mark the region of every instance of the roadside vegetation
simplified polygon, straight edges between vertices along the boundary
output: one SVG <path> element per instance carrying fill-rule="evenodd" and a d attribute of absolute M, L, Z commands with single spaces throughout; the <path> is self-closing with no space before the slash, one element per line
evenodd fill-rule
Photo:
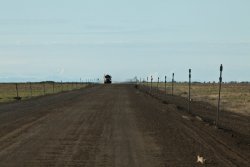
<path fill-rule="evenodd" d="M 14 101 L 18 98 L 16 97 L 21 97 L 22 100 L 27 99 L 33 97 L 45 95 L 50 94 L 57 93 L 65 91 L 69 91 L 86 87 L 89 84 L 81 83 L 68 83 L 50 82 L 41 82 L 37 83 L 16 83 L 18 84 L 14 83 L 0 83 L 0 102 L 7 102 Z M 18 96 L 17 94 L 17 90 L 18 89 Z M 17 88 L 16 90 L 16 85 L 17 87 Z"/>
<path fill-rule="evenodd" d="M 248 115 L 250 115 L 250 83 L 223 83 L 222 85 L 221 100 L 221 109 L 223 110 L 227 110 Z M 192 83 L 191 90 L 191 99 L 197 101 L 204 101 L 209 103 L 215 106 L 217 106 L 218 100 L 218 91 L 219 89 L 218 84 L 214 83 Z M 176 82 L 175 84 L 174 82 L 174 95 L 185 97 L 188 97 L 188 83 L 180 83 Z M 171 94 L 172 92 L 172 83 L 167 83 L 167 94 Z M 165 83 L 159 83 L 159 88 L 164 94 L 165 87 Z M 153 83 L 152 85 L 155 89 L 157 87 L 157 83 Z M 149 82 L 147 86 L 151 86 Z M 142 84 L 147 85 L 147 82 Z"/>

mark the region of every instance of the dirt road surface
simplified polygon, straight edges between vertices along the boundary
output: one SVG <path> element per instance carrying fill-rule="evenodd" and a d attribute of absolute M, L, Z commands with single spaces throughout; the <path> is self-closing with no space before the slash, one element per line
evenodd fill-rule
<path fill-rule="evenodd" d="M 101 85 L 90 88 L 30 99 L 30 100 L 0 105 L 0 167 L 7 167 L 53 166 L 64 167 L 62 166 L 80 167 L 84 166 L 91 167 L 153 167 L 212 166 L 229 167 L 238 166 L 242 167 L 246 166 L 250 166 L 250 145 L 248 131 L 242 131 L 235 133 L 225 131 L 211 126 L 180 109 L 173 103 L 165 103 L 152 97 L 130 85 Z M 196 162 L 198 155 L 203 156 L 206 160 L 203 165 Z M 236 134 L 241 134 L 239 138 Z M 248 117 L 245 121 L 249 121 Z M 245 136 L 243 139 L 241 135 Z"/>

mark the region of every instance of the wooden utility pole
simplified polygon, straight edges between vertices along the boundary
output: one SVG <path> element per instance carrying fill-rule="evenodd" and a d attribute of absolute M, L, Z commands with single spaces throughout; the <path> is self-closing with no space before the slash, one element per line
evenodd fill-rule
<path fill-rule="evenodd" d="M 172 75 L 172 97 L 174 94 L 174 72 Z"/>
<path fill-rule="evenodd" d="M 148 76 L 147 78 L 147 89 L 148 87 Z"/>
<path fill-rule="evenodd" d="M 223 66 L 221 63 L 220 70 L 219 85 L 219 90 L 218 103 L 217 112 L 216 123 L 216 127 L 220 126 L 219 125 L 219 122 L 220 108 L 221 92 L 222 77 Z"/>
<path fill-rule="evenodd" d="M 31 82 L 29 83 L 30 89 L 30 97 L 34 96 L 33 95 L 32 88 L 32 83 Z"/>
<path fill-rule="evenodd" d="M 16 82 L 16 88 L 17 100 L 19 98 L 19 94 L 18 85 Z"/>
<path fill-rule="evenodd" d="M 53 82 L 53 93 L 55 93 L 55 82 Z"/>
<path fill-rule="evenodd" d="M 190 107 L 191 103 L 190 105 L 191 101 L 191 69 L 189 69 L 189 88 L 188 101 L 188 112 L 190 112 Z"/>
<path fill-rule="evenodd" d="M 45 81 L 43 84 L 44 92 L 44 96 L 46 93 L 45 83 Z"/>
<path fill-rule="evenodd" d="M 151 86 L 150 91 L 152 91 L 153 78 L 153 76 L 151 76 Z"/>
<path fill-rule="evenodd" d="M 157 87 L 157 91 L 159 91 L 159 76 L 158 78 Z"/>
<path fill-rule="evenodd" d="M 166 88 L 167 80 L 167 76 L 165 76 L 165 95 L 167 95 L 167 88 L 166 90 L 167 86 Z"/>
<path fill-rule="evenodd" d="M 61 80 L 61 91 L 63 91 L 63 82 Z"/>

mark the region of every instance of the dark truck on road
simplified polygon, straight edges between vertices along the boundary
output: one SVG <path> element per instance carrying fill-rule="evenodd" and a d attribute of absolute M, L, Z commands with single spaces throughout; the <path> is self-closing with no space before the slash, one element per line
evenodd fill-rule
<path fill-rule="evenodd" d="M 109 75 L 105 75 L 104 78 L 104 84 L 111 84 L 112 82 L 112 77 Z"/>

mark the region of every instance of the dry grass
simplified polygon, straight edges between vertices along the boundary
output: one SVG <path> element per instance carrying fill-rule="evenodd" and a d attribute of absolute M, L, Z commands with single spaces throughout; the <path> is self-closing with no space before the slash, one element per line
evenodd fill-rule
<path fill-rule="evenodd" d="M 250 115 L 250 84 L 231 84 L 223 83 L 222 85 L 221 100 L 221 106 L 222 110 L 227 110 L 248 115 Z M 218 100 L 218 94 L 219 88 L 218 84 L 208 83 L 193 83 L 191 87 L 191 96 L 192 100 L 199 101 L 204 101 L 209 103 L 215 106 L 217 106 Z M 188 83 L 175 83 L 174 86 L 174 94 L 180 96 L 184 97 L 188 97 Z M 171 94 L 172 90 L 172 86 L 171 83 L 167 83 L 167 94 Z M 160 89 L 164 90 L 165 84 L 160 82 L 159 87 Z M 157 85 L 155 82 L 153 85 L 155 88 Z"/>
<path fill-rule="evenodd" d="M 40 96 L 48 94 L 58 93 L 64 91 L 68 91 L 76 89 L 79 89 L 87 86 L 87 84 L 65 83 L 61 84 L 62 83 L 54 83 L 54 85 L 53 87 L 53 83 L 31 83 L 32 93 L 30 87 L 30 83 L 18 83 L 18 88 L 19 96 L 23 98 L 21 99 L 27 99 L 33 97 Z M 13 98 L 17 97 L 16 84 L 14 83 L 0 83 L 0 102 L 7 102 L 16 100 Z M 45 87 L 45 93 L 44 90 L 44 85 Z"/>

